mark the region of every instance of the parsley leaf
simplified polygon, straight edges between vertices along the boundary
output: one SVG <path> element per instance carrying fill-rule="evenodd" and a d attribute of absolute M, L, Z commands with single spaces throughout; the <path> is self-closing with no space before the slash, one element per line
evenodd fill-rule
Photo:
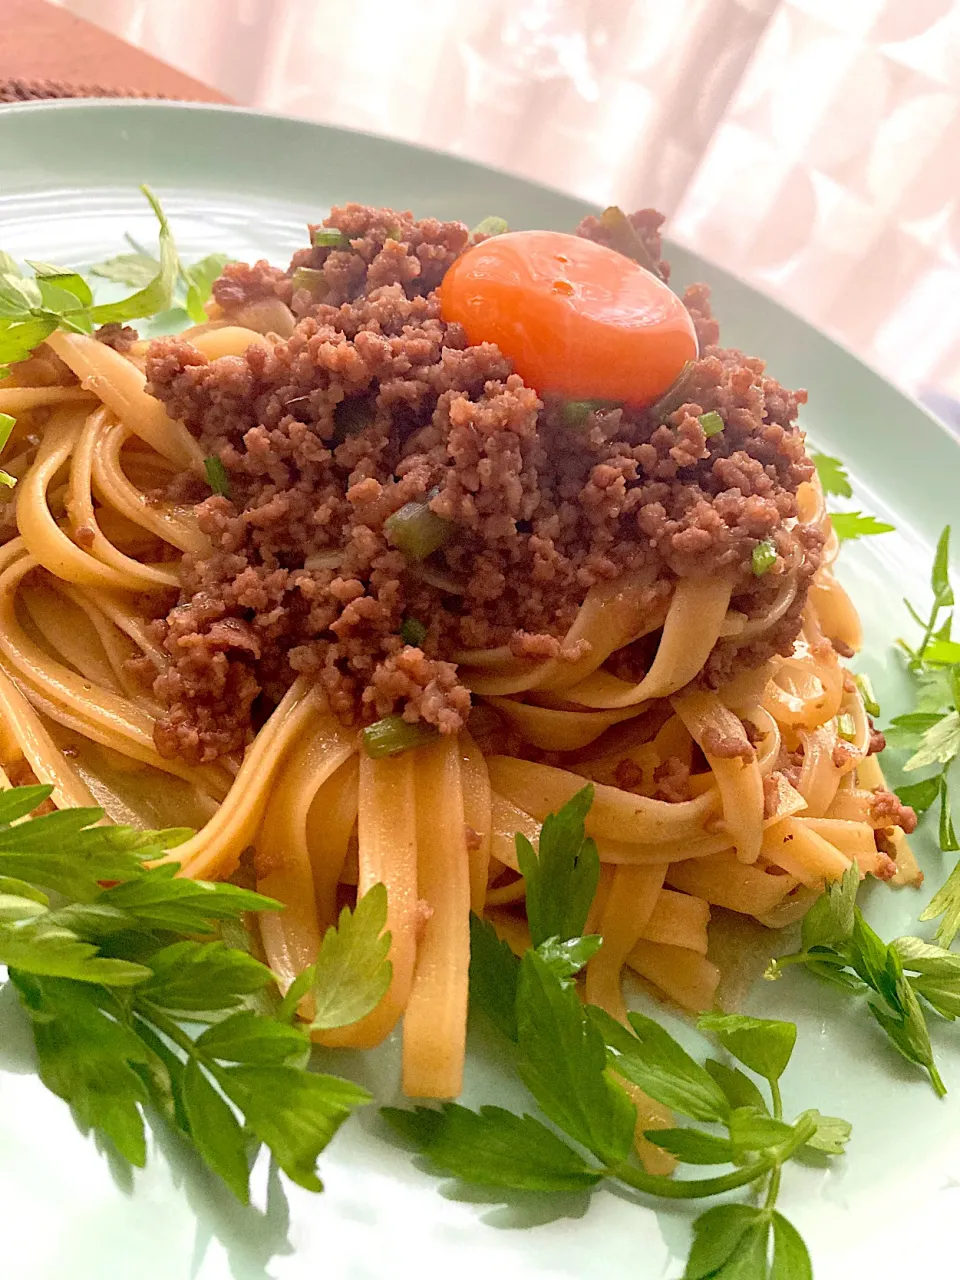
<path fill-rule="evenodd" d="M 371 1102 L 371 1095 L 359 1086 L 335 1076 L 316 1074 L 286 1065 L 239 1065 L 221 1070 L 216 1077 L 224 1092 L 243 1114 L 247 1125 L 256 1137 L 270 1149 L 282 1170 L 295 1182 L 308 1190 L 321 1191 L 323 1186 L 315 1171 L 316 1160 L 353 1109 Z"/>
<path fill-rule="evenodd" d="M 937 947 L 928 953 L 910 949 L 928 946 L 914 939 L 901 939 L 885 945 L 855 906 L 856 868 L 851 867 L 840 883 L 830 885 L 808 914 L 803 927 L 801 951 L 773 962 L 766 976 L 775 978 L 788 964 L 803 963 L 819 978 L 851 990 L 869 990 L 880 999 L 867 1001 L 870 1012 L 904 1058 L 926 1070 L 936 1092 L 941 1096 L 945 1090 L 934 1060 L 929 1035 L 917 995 L 921 995 L 939 1012 L 952 1004 L 954 981 L 960 1010 L 960 955 L 955 976 L 944 988 L 937 984 L 941 972 L 928 979 L 917 966 L 922 961 L 935 959 L 942 963 L 953 954 Z M 936 897 L 924 913 L 936 913 L 938 906 Z M 918 976 L 906 976 L 903 968 L 916 969 Z M 929 982 L 929 994 L 922 989 Z"/>
<path fill-rule="evenodd" d="M 185 1113 L 193 1141 L 199 1153 L 214 1173 L 218 1174 L 241 1202 L 248 1203 L 249 1166 L 246 1141 L 242 1129 L 230 1107 L 194 1057 L 187 1061 L 183 1074 L 182 1094 Z"/>
<path fill-rule="evenodd" d="M 921 745 L 914 755 L 904 764 L 904 770 L 909 772 L 937 763 L 947 764 L 960 753 L 960 714 L 954 711 L 939 719 L 923 732 Z"/>
<path fill-rule="evenodd" d="M 606 1176 L 605 1171 L 588 1165 L 579 1154 L 540 1122 L 528 1115 L 519 1116 L 495 1106 L 482 1106 L 477 1113 L 448 1102 L 439 1110 L 420 1108 L 405 1110 L 384 1107 L 381 1113 L 400 1134 L 425 1154 L 439 1171 L 481 1186 L 540 1191 L 575 1191 L 594 1186 Z"/>
<path fill-rule="evenodd" d="M 470 916 L 469 1006 L 471 1010 L 481 1010 L 508 1039 L 515 1041 L 517 1037 L 516 1008 L 516 995 L 519 976 L 519 961 L 507 943 L 499 938 L 493 925 L 474 914 Z"/>
<path fill-rule="evenodd" d="M 773 1241 L 773 1258 L 768 1280 L 813 1280 L 813 1271 L 809 1253 L 802 1238 L 793 1225 L 780 1212 L 774 1211 L 772 1215 Z"/>
<path fill-rule="evenodd" d="M 183 939 L 157 951 L 148 960 L 153 973 L 136 993 L 138 997 L 164 1009 L 189 1016 L 194 1022 L 218 1017 L 224 1011 L 239 1007 L 245 997 L 272 984 L 274 980 L 271 971 L 251 955 L 218 941 L 206 943 Z"/>
<path fill-rule="evenodd" d="M 588 1013 L 594 1025 L 602 1035 L 607 1048 L 607 1062 L 619 1075 L 637 1085 L 655 1099 L 691 1118 L 703 1121 L 722 1121 L 728 1116 L 730 1109 L 724 1090 L 657 1022 L 637 1012 L 629 1013 L 630 1030 L 602 1010 L 591 1006 Z"/>
<path fill-rule="evenodd" d="M 804 917 L 801 928 L 801 939 L 804 950 L 811 950 L 816 947 L 828 947 L 847 942 L 853 932 L 857 893 L 859 888 L 859 874 L 856 865 L 851 865 L 840 880 L 829 885 L 827 891 L 818 898 Z"/>
<path fill-rule="evenodd" d="M 354 911 L 344 906 L 337 926 L 329 928 L 324 936 L 316 963 L 312 968 L 312 988 L 315 1010 L 311 1025 L 313 1029 L 324 1030 L 350 1025 L 363 1017 L 376 1007 L 390 986 L 393 970 L 388 957 L 392 935 L 385 929 L 387 917 L 387 893 L 384 885 L 377 883 L 359 900 Z"/>
<path fill-rule="evenodd" d="M 832 512 L 830 517 L 834 531 L 840 541 L 854 540 L 867 536 L 873 536 L 893 531 L 895 526 L 882 521 L 871 515 L 865 515 L 858 511 L 852 512 Z"/>
<path fill-rule="evenodd" d="M 91 273 L 114 282 L 129 285 L 140 290 L 152 281 L 159 271 L 160 264 L 158 259 L 144 252 L 133 252 L 118 255 L 106 261 L 94 264 L 90 269 Z"/>
<path fill-rule="evenodd" d="M 545 1114 L 571 1137 L 604 1160 L 613 1163 L 624 1160 L 632 1145 L 636 1112 L 623 1090 L 605 1076 L 606 1056 L 603 1038 L 584 1010 L 576 991 L 564 985 L 537 954 L 529 950 L 522 960 L 517 1002 L 519 1074 Z"/>
<path fill-rule="evenodd" d="M 731 1109 L 750 1107 L 759 1112 L 766 1112 L 767 1108 L 765 1100 L 754 1082 L 740 1070 L 708 1058 L 704 1064 L 705 1069 L 709 1075 L 719 1086 L 723 1092 Z"/>
<path fill-rule="evenodd" d="M 122 1018 L 114 997 L 103 988 L 54 978 L 41 979 L 13 968 L 9 974 L 31 1019 L 40 1077 L 46 1087 L 69 1103 L 80 1128 L 101 1131 L 129 1163 L 142 1167 L 146 1159 L 144 1124 L 140 1108 L 148 1101 L 146 1085 L 136 1068 L 150 1063 L 151 1052 Z"/>
<path fill-rule="evenodd" d="M 173 237 L 165 214 L 153 192 L 143 184 L 140 189 L 150 204 L 159 224 L 159 262 L 156 274 L 135 293 L 120 301 L 90 307 L 89 316 L 95 324 L 117 323 L 124 324 L 132 320 L 154 315 L 169 308 L 172 303 L 179 270 L 179 259 Z"/>
<path fill-rule="evenodd" d="M 287 1175 L 309 1189 L 322 1189 L 315 1167 L 319 1154 L 353 1108 L 371 1101 L 368 1093 L 354 1084 L 307 1070 L 311 1046 L 308 1032 L 250 1006 L 255 996 L 274 986 L 274 975 L 243 946 L 230 946 L 215 932 L 240 929 L 245 912 L 277 908 L 272 900 L 229 884 L 208 884 L 175 878 L 175 864 L 149 865 L 164 850 L 182 841 L 189 832 L 139 832 L 127 827 L 96 826 L 101 810 L 77 808 L 28 818 L 51 789 L 37 786 L 0 792 L 0 957 L 31 1020 L 41 1079 L 71 1106 L 79 1125 L 109 1141 L 124 1159 L 141 1166 L 146 1158 L 143 1108 L 151 1102 L 242 1201 L 247 1199 L 248 1171 L 258 1142 L 267 1145 Z M 370 1000 L 368 977 L 383 962 L 385 905 L 382 891 L 362 900 L 352 920 L 372 924 L 364 952 L 360 928 L 351 945 L 360 1003 Z M 341 973 L 335 997 L 344 1008 L 350 993 Z M 187 1032 L 180 1020 L 209 1025 L 199 1036 Z M 52 907 L 44 889 L 66 898 Z M 335 971 L 329 943 L 322 963 Z"/>
<path fill-rule="evenodd" d="M 811 1116 L 816 1122 L 816 1131 L 807 1141 L 806 1146 L 830 1154 L 842 1154 L 851 1135 L 852 1127 L 849 1122 L 841 1118 L 823 1115 L 816 1111 L 803 1112 L 804 1116 Z"/>
<path fill-rule="evenodd" d="M 593 799 L 593 786 L 588 784 L 555 814 L 548 815 L 543 824 L 537 853 L 524 835 L 516 834 L 516 846 L 519 866 L 526 883 L 526 904 L 532 942 L 536 947 L 550 938 L 565 940 L 580 936 L 599 881 L 600 862 L 595 843 L 584 835 L 584 821 Z"/>
<path fill-rule="evenodd" d="M 674 1155 L 683 1163 L 702 1165 L 720 1165 L 732 1162 L 735 1155 L 735 1148 L 730 1139 L 717 1136 L 704 1131 L 690 1128 L 648 1130 L 645 1135 L 659 1147 Z"/>
<path fill-rule="evenodd" d="M 181 275 L 187 287 L 185 302 L 185 308 L 191 320 L 196 324 L 204 323 L 208 319 L 204 306 L 211 294 L 213 282 L 222 274 L 224 267 L 231 261 L 227 254 L 211 253 L 189 267 L 181 265 Z"/>
<path fill-rule="evenodd" d="M 740 1204 L 715 1206 L 701 1214 L 694 1223 L 694 1240 L 682 1280 L 748 1280 L 767 1280 L 767 1264 L 766 1260 L 768 1231 L 767 1217 L 762 1209 Z"/>
<path fill-rule="evenodd" d="M 576 975 L 598 951 L 602 944 L 602 938 L 598 935 L 588 935 L 563 941 L 558 938 L 547 938 L 535 951 L 564 985 L 570 985 Z"/>
<path fill-rule="evenodd" d="M 824 494 L 851 498 L 853 493 L 847 472 L 839 459 L 822 453 L 814 452 L 809 455 L 815 467 Z"/>
<path fill-rule="evenodd" d="M 755 1018 L 744 1015 L 705 1014 L 698 1019 L 698 1028 L 715 1034 L 727 1051 L 750 1069 L 770 1081 L 778 1080 L 789 1062 L 796 1040 L 796 1025 L 783 1021 Z"/>

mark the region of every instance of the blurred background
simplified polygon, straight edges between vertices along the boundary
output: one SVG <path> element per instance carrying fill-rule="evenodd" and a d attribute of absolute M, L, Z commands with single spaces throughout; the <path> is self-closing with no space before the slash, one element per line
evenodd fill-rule
<path fill-rule="evenodd" d="M 893 380 L 951 418 L 960 394 L 960 0 L 469 0 L 148 0 L 55 0 L 61 7 L 90 20 L 246 105 L 395 136 L 478 159 L 606 204 L 655 205 L 668 214 L 671 237 L 738 274 L 832 334 Z"/>

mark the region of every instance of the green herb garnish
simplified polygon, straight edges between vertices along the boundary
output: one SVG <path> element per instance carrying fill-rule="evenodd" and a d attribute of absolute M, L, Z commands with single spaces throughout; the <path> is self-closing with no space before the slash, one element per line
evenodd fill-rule
<path fill-rule="evenodd" d="M 600 215 L 599 222 L 608 235 L 612 247 L 659 278 L 663 278 L 660 268 L 627 215 L 617 206 L 610 206 Z"/>
<path fill-rule="evenodd" d="M 841 713 L 837 718 L 837 731 L 839 736 L 847 742 L 852 742 L 856 741 L 857 733 L 854 717 L 848 713 Z"/>
<path fill-rule="evenodd" d="M 16 423 L 16 419 L 11 415 L 4 413 L 0 413 L 0 453 L 8 442 Z M 16 485 L 16 478 L 4 470 L 0 470 L 0 484 L 11 489 Z"/>
<path fill-rule="evenodd" d="M 475 243 L 478 237 L 495 237 L 506 233 L 510 230 L 507 221 L 502 217 L 495 215 L 490 215 L 481 220 L 470 232 L 470 240 Z"/>
<path fill-rule="evenodd" d="M 430 509 L 429 501 L 413 501 L 406 504 L 384 521 L 384 528 L 390 536 L 392 543 L 410 560 L 421 561 L 444 545 L 452 536 L 454 529 L 453 523 L 437 515 Z"/>
<path fill-rule="evenodd" d="M 334 249 L 346 249 L 350 247 L 349 238 L 339 229 L 320 226 L 312 229 L 312 242 L 314 247 Z"/>
<path fill-rule="evenodd" d="M 578 400 L 576 401 L 567 401 L 562 405 L 561 416 L 564 424 L 571 427 L 579 427 L 585 424 L 591 414 L 602 411 L 621 407 L 620 402 L 601 400 Z"/>
<path fill-rule="evenodd" d="M 245 913 L 278 909 L 273 900 L 226 883 L 215 884 L 176 878 L 177 864 L 147 865 L 192 834 L 188 831 L 142 832 L 123 826 L 94 826 L 103 816 L 100 809 L 69 809 L 19 822 L 49 796 L 51 787 L 33 786 L 0 792 L 0 957 L 32 1026 L 41 1080 L 70 1105 L 79 1125 L 106 1140 L 121 1157 L 137 1167 L 146 1163 L 145 1107 L 163 1117 L 244 1203 L 248 1198 L 249 1170 L 258 1147 L 265 1145 L 290 1179 L 311 1190 L 323 1189 L 315 1170 L 318 1156 L 353 1109 L 370 1101 L 367 1091 L 340 1078 L 309 1072 L 310 1041 L 306 1032 L 253 1006 L 254 999 L 275 987 L 274 975 L 245 949 L 226 945 L 217 935 L 221 927 L 240 928 Z M 349 959 L 359 973 L 370 960 L 355 946 Z M 370 999 L 369 982 L 360 974 L 354 994 Z M 338 999 L 344 1007 L 350 980 L 341 973 Z M 378 904 L 367 910 L 363 899 L 357 911 L 377 918 Z M 373 951 L 382 943 L 366 934 L 364 939 Z"/>
<path fill-rule="evenodd" d="M 716 411 L 712 411 L 701 415 L 698 418 L 706 438 L 710 438 L 724 431 L 725 427 L 724 421 L 720 414 Z"/>
<path fill-rule="evenodd" d="M 112 323 L 122 324 L 167 310 L 172 303 L 178 278 L 182 276 L 187 286 L 187 301 L 194 319 L 206 319 L 201 302 L 209 293 L 209 284 L 222 267 L 221 255 L 214 255 L 189 270 L 181 266 L 169 225 L 158 200 L 146 185 L 141 188 L 159 222 L 159 259 L 138 251 L 92 268 L 98 274 L 136 286 L 137 292 L 116 302 L 95 305 L 88 283 L 74 269 L 41 262 L 30 262 L 35 276 L 25 276 L 9 254 L 0 254 L 0 377 L 5 376 L 9 365 L 26 359 L 57 327 L 80 333 L 90 333 L 96 325 Z"/>
<path fill-rule="evenodd" d="M 294 290 L 306 290 L 311 296 L 313 300 L 319 302 L 329 293 L 329 283 L 324 273 L 321 269 L 306 267 L 300 267 L 294 270 L 292 277 L 292 283 Z"/>
<path fill-rule="evenodd" d="M 423 646 L 428 634 L 427 627 L 418 619 L 414 617 L 409 617 L 403 620 L 400 630 L 401 638 L 405 644 L 418 648 Z"/>
<path fill-rule="evenodd" d="M 854 680 L 860 693 L 865 709 L 870 716 L 876 717 L 880 715 L 881 709 L 876 697 L 870 678 L 865 674 L 859 673 L 854 675 Z"/>
<path fill-rule="evenodd" d="M 847 472 L 839 459 L 821 453 L 811 452 L 809 456 L 815 467 L 824 494 L 851 498 L 853 492 Z"/>
<path fill-rule="evenodd" d="M 528 894 L 533 890 L 532 940 L 540 942 L 518 959 L 486 922 L 471 918 L 471 1005 L 486 1014 L 512 1043 L 517 1070 L 538 1106 L 560 1135 L 531 1114 L 518 1116 L 497 1106 L 383 1109 L 387 1121 L 441 1173 L 496 1190 L 584 1191 L 612 1179 L 650 1196 L 673 1200 L 707 1198 L 750 1185 L 767 1191 L 761 1207 L 731 1203 L 707 1211 L 696 1221 L 694 1241 L 685 1275 L 698 1280 L 714 1276 L 768 1277 L 771 1254 L 778 1276 L 800 1279 L 811 1275 L 808 1252 L 797 1232 L 775 1209 L 783 1165 L 805 1146 L 829 1154 L 841 1154 L 851 1131 L 846 1121 L 807 1110 L 791 1124 L 783 1119 L 779 1082 L 793 1049 L 797 1029 L 790 1023 L 715 1014 L 701 1019 L 700 1029 L 715 1035 L 729 1054 L 769 1085 L 769 1104 L 752 1078 L 736 1066 L 712 1060 L 701 1066 L 654 1020 L 632 1012 L 626 1027 L 598 1008 L 583 1006 L 571 984 L 570 967 L 592 953 L 600 939 L 543 937 L 583 926 L 595 883 L 595 854 L 582 826 L 592 795 L 587 787 L 545 824 L 548 847 L 536 854 L 518 837 Z M 701 1126 L 649 1131 L 645 1136 L 686 1163 L 734 1166 L 714 1177 L 683 1179 L 647 1174 L 631 1156 L 635 1109 L 617 1082 L 618 1075 Z M 549 890 L 553 875 L 567 888 L 564 893 Z M 568 966 L 555 967 L 558 950 L 571 960 Z"/>
<path fill-rule="evenodd" d="M 392 965 L 388 957 L 392 935 L 385 929 L 387 917 L 387 894 L 384 884 L 376 884 L 360 899 L 354 911 L 345 906 L 340 915 L 338 925 L 327 930 L 316 962 L 301 973 L 289 989 L 282 1004 L 279 1017 L 292 1019 L 299 1002 L 307 993 L 313 996 L 313 1011 L 310 1027 L 314 1030 L 329 1030 L 357 1022 L 376 1007 L 389 987 L 392 977 Z"/>
<path fill-rule="evenodd" d="M 960 750 L 960 646 L 951 638 L 954 598 L 949 572 L 950 527 L 945 527 L 939 537 L 930 575 L 932 603 L 925 619 L 909 601 L 903 602 L 922 633 L 916 648 L 901 639 L 897 643 L 905 655 L 915 688 L 915 710 L 895 717 L 884 732 L 890 747 L 907 749 L 912 753 L 902 768 L 908 773 L 938 765 L 932 775 L 897 788 L 897 796 L 921 815 L 939 804 L 938 840 L 942 853 L 956 852 L 960 847 L 952 817 L 950 782 Z M 941 919 L 935 936 L 941 945 L 948 948 L 960 928 L 960 866 L 959 862 L 920 916 L 921 921 Z"/>
<path fill-rule="evenodd" d="M 370 758 L 376 759 L 401 753 L 436 740 L 437 734 L 435 727 L 422 721 L 412 723 L 406 720 L 400 715 L 391 715 L 375 722 L 364 729 L 362 735 L 365 752 Z"/>
<path fill-rule="evenodd" d="M 839 540 L 844 541 L 857 539 L 867 536 L 873 536 L 894 531 L 894 525 L 881 521 L 871 515 L 866 515 L 854 510 L 854 512 L 831 512 L 831 519 L 833 528 Z"/>
<path fill-rule="evenodd" d="M 773 567 L 777 559 L 776 547 L 771 539 L 764 539 L 754 547 L 751 558 L 751 570 L 754 576 L 762 577 Z"/>
<path fill-rule="evenodd" d="M 776 979 L 788 965 L 802 964 L 821 979 L 848 991 L 871 993 L 867 1008 L 903 1057 L 926 1071 L 938 1097 L 947 1092 L 935 1063 L 921 1000 L 943 1017 L 954 1018 L 960 1011 L 960 956 L 923 944 L 919 939 L 901 938 L 884 945 L 855 905 L 860 873 L 854 862 L 839 882 L 831 884 L 803 919 L 800 951 L 773 961 L 765 976 Z M 914 962 L 921 953 L 939 962 L 931 969 Z M 935 972 L 938 984 L 934 989 L 930 974 Z"/>
<path fill-rule="evenodd" d="M 219 496 L 230 497 L 230 483 L 226 469 L 220 457 L 215 454 L 204 458 L 204 466 L 208 483 L 213 493 Z"/>

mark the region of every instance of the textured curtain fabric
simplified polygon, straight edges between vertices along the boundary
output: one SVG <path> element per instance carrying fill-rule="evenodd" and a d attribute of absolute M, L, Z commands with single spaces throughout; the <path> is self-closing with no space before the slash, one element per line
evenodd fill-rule
<path fill-rule="evenodd" d="M 473 157 L 603 202 L 657 205 L 670 215 L 672 236 L 756 285 L 844 342 L 900 385 L 918 393 L 932 387 L 960 398 L 960 0 L 415 0 L 400 7 L 393 0 L 57 0 L 248 105 L 384 133 Z"/>

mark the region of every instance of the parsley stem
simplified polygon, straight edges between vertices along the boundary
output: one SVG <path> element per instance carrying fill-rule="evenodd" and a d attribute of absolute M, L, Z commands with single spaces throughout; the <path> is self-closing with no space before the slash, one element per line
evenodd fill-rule
<path fill-rule="evenodd" d="M 773 962 L 778 970 L 789 965 L 805 963 L 812 961 L 819 962 L 840 967 L 846 967 L 849 963 L 847 959 L 836 952 L 807 950 L 802 951 L 778 958 Z M 771 1089 L 776 1088 L 775 1083 L 771 1081 Z"/>
<path fill-rule="evenodd" d="M 710 1197 L 754 1182 L 770 1170 L 776 1162 L 767 1158 L 746 1167 L 727 1174 L 707 1179 L 691 1179 L 677 1180 L 661 1175 L 651 1175 L 631 1165 L 622 1164 L 611 1168 L 610 1174 L 634 1189 L 653 1196 L 674 1199 L 692 1199 Z"/>
<path fill-rule="evenodd" d="M 925 1065 L 938 1098 L 942 1098 L 947 1094 L 947 1089 L 934 1062 Z"/>
<path fill-rule="evenodd" d="M 782 1173 L 782 1163 L 778 1160 L 771 1173 L 764 1204 L 765 1210 L 772 1210 L 776 1202 L 780 1188 Z M 770 1090 L 774 1118 L 781 1121 L 783 1117 L 782 1098 L 778 1079 L 771 1077 L 768 1081 Z"/>
<path fill-rule="evenodd" d="M 212 1075 L 219 1081 L 221 1077 L 221 1068 L 197 1047 L 195 1042 L 175 1020 L 152 1002 L 141 997 L 134 1000 L 134 1013 L 152 1024 L 187 1055 L 209 1070 Z"/>
<path fill-rule="evenodd" d="M 816 1132 L 816 1122 L 810 1115 L 797 1120 L 790 1138 L 768 1155 L 747 1167 L 714 1178 L 677 1180 L 661 1175 L 652 1175 L 625 1163 L 609 1167 L 609 1174 L 642 1193 L 670 1199 L 697 1199 L 721 1194 L 756 1181 L 769 1172 L 776 1171 Z"/>

